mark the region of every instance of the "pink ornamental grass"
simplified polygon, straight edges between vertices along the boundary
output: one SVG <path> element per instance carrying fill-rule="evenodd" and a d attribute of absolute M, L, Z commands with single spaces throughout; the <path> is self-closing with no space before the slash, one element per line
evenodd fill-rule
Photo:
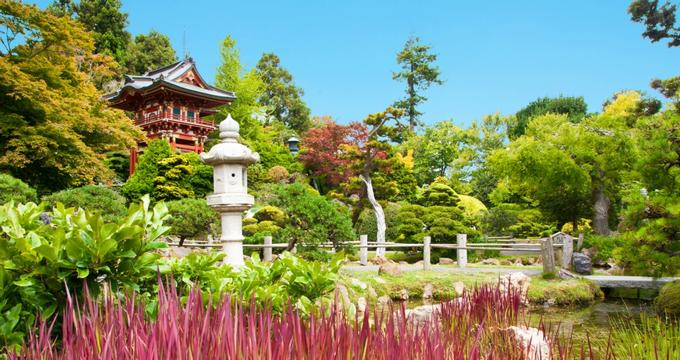
<path fill-rule="evenodd" d="M 30 336 L 20 354 L 9 354 L 10 359 L 282 359 L 526 359 L 528 353 L 501 329 L 521 323 L 526 311 L 521 306 L 519 293 L 503 293 L 495 286 L 482 286 L 453 301 L 442 304 L 441 309 L 423 324 L 407 316 L 404 308 L 356 316 L 350 320 L 338 306 L 306 317 L 291 308 L 276 316 L 267 307 L 249 306 L 245 307 L 226 296 L 218 303 L 205 306 L 200 291 L 192 290 L 183 304 L 175 288 L 161 285 L 158 304 L 159 308 L 157 319 L 149 319 L 145 314 L 143 305 L 132 295 L 118 302 L 111 297 L 96 299 L 88 296 L 80 307 L 70 297 L 63 318 L 61 336 L 56 340 L 50 338 L 54 322 L 40 321 L 34 334 Z M 576 355 L 555 336 L 550 338 L 553 359 L 586 358 L 584 354 Z"/>

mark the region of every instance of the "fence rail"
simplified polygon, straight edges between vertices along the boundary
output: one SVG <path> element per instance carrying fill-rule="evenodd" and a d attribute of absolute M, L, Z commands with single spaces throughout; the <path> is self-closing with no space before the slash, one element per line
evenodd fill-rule
<path fill-rule="evenodd" d="M 556 266 L 566 269 L 570 267 L 574 246 L 574 238 L 566 234 L 559 232 L 547 238 L 533 240 L 529 239 L 513 239 L 509 237 L 487 237 L 496 242 L 484 242 L 467 244 L 467 234 L 457 234 L 456 244 L 432 244 L 429 236 L 424 237 L 423 243 L 368 242 L 368 235 L 360 235 L 359 241 L 342 242 L 342 246 L 359 249 L 359 262 L 363 265 L 368 265 L 368 250 L 372 248 L 376 250 L 390 248 L 423 248 L 423 268 L 427 270 L 431 268 L 431 249 L 436 248 L 457 250 L 457 266 L 464 269 L 467 265 L 467 251 L 498 251 L 540 253 L 543 261 L 543 272 L 556 273 Z M 265 236 L 263 244 L 244 244 L 243 248 L 263 249 L 263 261 L 272 261 L 272 248 L 289 248 L 287 243 L 272 243 L 272 236 Z M 223 244 L 215 243 L 210 239 L 206 242 L 187 241 L 182 246 L 204 248 L 221 247 Z M 317 246 L 323 248 L 336 249 L 335 245 L 331 243 L 322 243 Z M 178 246 L 178 242 L 170 242 L 170 245 Z M 582 242 L 582 235 L 579 235 L 579 243 Z M 556 263 L 556 253 L 558 257 Z"/>

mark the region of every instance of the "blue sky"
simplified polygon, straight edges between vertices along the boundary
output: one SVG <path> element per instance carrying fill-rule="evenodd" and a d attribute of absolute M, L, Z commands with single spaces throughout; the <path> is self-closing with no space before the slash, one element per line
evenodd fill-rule
<path fill-rule="evenodd" d="M 329 115 L 343 123 L 364 118 L 367 114 L 381 110 L 403 95 L 404 85 L 391 79 L 392 72 L 398 69 L 394 56 L 409 36 L 420 36 L 439 56 L 438 64 L 446 84 L 434 87 L 425 94 L 430 99 L 421 108 L 426 124 L 451 118 L 461 126 L 492 112 L 513 113 L 538 97 L 565 95 L 584 96 L 591 112 L 600 110 L 602 102 L 620 89 L 643 89 L 656 96 L 648 85 L 651 79 L 678 75 L 680 49 L 669 49 L 662 43 L 653 44 L 641 37 L 642 26 L 630 21 L 626 10 L 629 0 L 575 1 L 244 1 L 234 2 L 211 0 L 177 1 L 123 0 L 124 8 L 129 14 L 129 30 L 133 35 L 155 29 L 168 35 L 181 57 L 185 32 L 188 50 L 207 79 L 212 79 L 219 64 L 219 44 L 226 35 L 232 35 L 238 43 L 243 61 L 248 67 L 254 66 L 263 52 L 276 52 L 305 92 L 304 98 L 315 115 Z M 37 1 L 43 6 L 50 1 Z"/>

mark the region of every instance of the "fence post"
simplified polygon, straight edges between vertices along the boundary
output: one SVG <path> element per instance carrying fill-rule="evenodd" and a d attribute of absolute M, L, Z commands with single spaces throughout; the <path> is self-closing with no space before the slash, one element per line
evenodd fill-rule
<path fill-rule="evenodd" d="M 543 266 L 543 273 L 550 273 L 555 274 L 555 263 L 554 250 L 551 236 L 547 238 L 542 240 L 541 241 L 542 258 Z"/>
<path fill-rule="evenodd" d="M 367 248 L 368 242 L 368 236 L 366 235 L 360 235 L 360 264 L 364 266 L 368 264 L 368 246 Z"/>
<path fill-rule="evenodd" d="M 272 242 L 272 236 L 265 236 L 264 239 L 264 243 L 265 247 L 263 249 L 263 260 L 266 261 L 272 261 L 272 246 L 271 248 Z"/>
<path fill-rule="evenodd" d="M 467 249 L 465 249 L 467 246 L 467 234 L 458 234 L 456 238 L 457 248 L 457 262 L 459 268 L 465 268 L 467 265 Z"/>
<path fill-rule="evenodd" d="M 569 235 L 564 238 L 562 253 L 562 268 L 568 270 L 570 269 L 571 265 L 571 261 L 573 253 L 574 239 Z"/>
<path fill-rule="evenodd" d="M 431 237 L 429 236 L 425 236 L 423 240 L 423 270 L 429 270 L 431 266 Z"/>
<path fill-rule="evenodd" d="M 582 248 L 584 239 L 584 233 L 579 233 L 578 239 L 577 242 L 576 250 L 580 252 Z"/>

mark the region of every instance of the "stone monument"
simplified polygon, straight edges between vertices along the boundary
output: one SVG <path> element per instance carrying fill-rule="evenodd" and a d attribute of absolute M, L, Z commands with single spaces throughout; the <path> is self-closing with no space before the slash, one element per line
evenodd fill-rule
<path fill-rule="evenodd" d="M 226 254 L 225 262 L 233 266 L 238 267 L 244 265 L 243 251 L 242 219 L 244 212 L 251 208 L 255 198 L 247 193 L 247 167 L 259 161 L 259 154 L 238 142 L 239 132 L 239 124 L 229 115 L 219 125 L 219 135 L 221 142 L 211 148 L 209 152 L 201 154 L 201 161 L 214 167 L 214 193 L 207 197 L 207 204 L 221 214 L 221 241 L 223 245 L 223 249 Z"/>

